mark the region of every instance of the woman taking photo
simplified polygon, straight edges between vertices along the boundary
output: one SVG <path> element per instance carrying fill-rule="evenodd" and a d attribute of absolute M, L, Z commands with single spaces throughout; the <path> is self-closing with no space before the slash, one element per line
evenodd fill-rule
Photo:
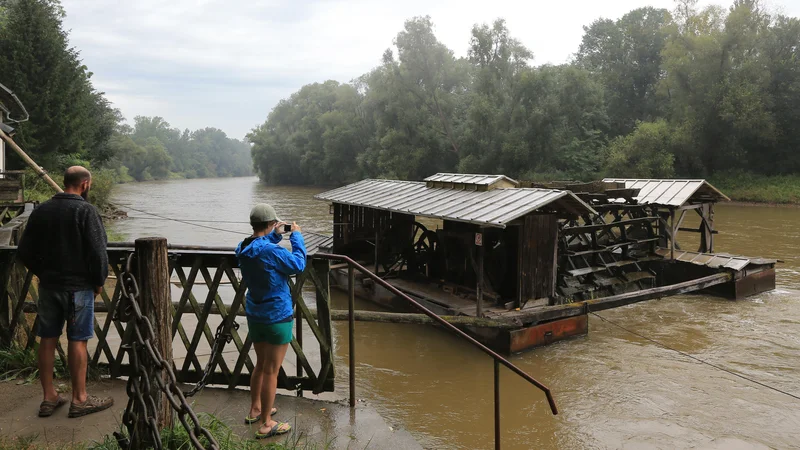
<path fill-rule="evenodd" d="M 290 432 L 290 424 L 274 421 L 271 416 L 278 412 L 273 407 L 277 385 L 277 377 L 293 335 L 293 303 L 288 282 L 289 276 L 302 273 L 306 264 L 306 251 L 300 227 L 294 222 L 290 227 L 291 252 L 279 245 L 285 224 L 279 220 L 272 205 L 258 204 L 251 210 L 250 218 L 253 234 L 238 245 L 236 253 L 243 280 L 248 287 L 245 307 L 249 333 L 258 359 L 251 375 L 251 405 L 249 413 L 245 420 L 246 424 L 261 423 L 255 438 L 260 439 Z"/>

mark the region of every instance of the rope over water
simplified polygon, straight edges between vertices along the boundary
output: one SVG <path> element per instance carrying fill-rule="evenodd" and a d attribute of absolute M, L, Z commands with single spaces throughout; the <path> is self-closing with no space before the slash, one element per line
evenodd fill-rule
<path fill-rule="evenodd" d="M 687 353 L 674 348 L 634 331 L 629 329 L 594 312 L 589 311 L 589 313 L 608 323 L 625 331 L 668 350 L 670 350 L 693 360 L 729 374 L 766 388 L 800 401 L 800 396 L 790 393 L 751 378 L 720 366 L 706 361 Z"/>
<path fill-rule="evenodd" d="M 693 360 L 757 385 L 798 400 L 800 400 L 800 396 L 788 392 L 756 380 L 741 374 L 704 360 L 687 353 L 674 348 L 627 328 L 592 311 L 588 311 L 588 313 L 614 326 L 654 344 Z M 177 219 L 134 208 L 128 205 L 123 205 L 111 204 L 117 207 L 126 208 L 139 213 L 146 214 L 165 221 L 172 221 L 180 223 L 208 229 L 242 235 L 249 234 L 221 228 L 204 225 L 196 222 L 213 223 L 247 223 L 245 222 L 222 221 L 202 220 L 187 220 Z"/>
<path fill-rule="evenodd" d="M 110 203 L 112 205 L 116 207 L 121 209 L 126 208 L 139 213 L 146 214 L 156 217 L 163 220 L 176 222 L 216 231 L 220 231 L 240 235 L 249 235 L 252 233 L 236 231 L 194 223 L 196 221 L 191 221 L 171 218 L 166 216 L 161 215 L 138 209 L 132 207 L 127 205 L 121 205 Z"/>

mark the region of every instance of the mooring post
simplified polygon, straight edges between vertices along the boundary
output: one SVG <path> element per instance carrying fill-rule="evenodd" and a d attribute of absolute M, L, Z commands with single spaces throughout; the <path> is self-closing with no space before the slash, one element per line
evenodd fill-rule
<path fill-rule="evenodd" d="M 163 359 L 171 363 L 172 359 L 172 337 L 171 292 L 169 280 L 169 263 L 166 238 L 152 237 L 136 239 L 135 244 L 135 250 L 138 263 L 138 278 L 142 313 L 151 322 L 156 341 L 152 343 L 160 353 Z M 173 424 L 173 415 L 170 404 L 165 395 L 159 389 L 154 377 L 160 377 L 166 383 L 168 379 L 166 372 L 152 367 L 152 378 L 150 382 L 151 395 L 155 403 L 158 414 L 157 421 L 159 429 L 171 428 Z M 149 432 L 143 435 L 149 437 Z"/>

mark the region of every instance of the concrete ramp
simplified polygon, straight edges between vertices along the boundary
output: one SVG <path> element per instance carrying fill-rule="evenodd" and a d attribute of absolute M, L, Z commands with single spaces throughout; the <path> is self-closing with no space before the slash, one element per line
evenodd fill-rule
<path fill-rule="evenodd" d="M 358 405 L 352 417 L 350 408 L 342 403 L 308 399 L 278 394 L 275 407 L 279 410 L 276 420 L 291 423 L 295 433 L 294 438 L 299 438 L 310 447 L 341 449 L 355 448 L 386 449 L 423 449 L 408 432 L 390 425 L 371 407 Z M 37 442 L 50 444 L 63 443 L 89 443 L 102 441 L 105 436 L 120 429 L 121 417 L 127 402 L 124 380 L 106 380 L 89 385 L 89 392 L 94 395 L 111 395 L 115 400 L 115 405 L 109 410 L 81 418 L 67 419 L 68 405 L 62 406 L 51 418 L 39 418 L 37 414 L 41 396 L 41 390 L 38 384 L 18 385 L 16 381 L 0 382 L 0 397 L 5 405 L 0 410 L 0 435 L 11 438 L 18 437 L 37 436 Z M 207 388 L 193 399 L 193 407 L 196 413 L 211 413 L 226 423 L 238 435 L 244 438 L 252 438 L 257 426 L 244 425 L 243 420 L 249 408 L 250 391 Z M 269 439 L 264 442 L 286 442 L 285 435 Z"/>

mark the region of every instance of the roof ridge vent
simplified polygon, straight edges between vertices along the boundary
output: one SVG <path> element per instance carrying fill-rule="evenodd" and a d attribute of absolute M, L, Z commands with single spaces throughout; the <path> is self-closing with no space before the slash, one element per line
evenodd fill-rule
<path fill-rule="evenodd" d="M 427 188 L 475 191 L 485 191 L 503 188 L 515 188 L 519 187 L 519 182 L 504 175 L 463 174 L 453 173 L 438 173 L 424 179 Z"/>

